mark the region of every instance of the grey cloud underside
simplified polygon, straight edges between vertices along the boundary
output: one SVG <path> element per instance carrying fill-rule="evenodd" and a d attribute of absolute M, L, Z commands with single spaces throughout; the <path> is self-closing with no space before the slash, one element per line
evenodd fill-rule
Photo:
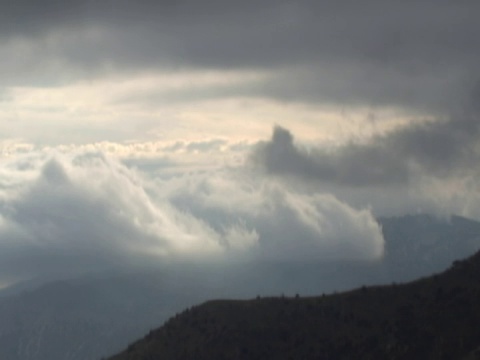
<path fill-rule="evenodd" d="M 398 185 L 411 183 L 419 176 L 426 175 L 441 178 L 475 173 L 476 165 L 480 159 L 478 148 L 479 121 L 477 115 L 459 120 L 448 120 L 411 126 L 386 135 L 379 136 L 366 144 L 351 143 L 335 149 L 326 150 L 316 149 L 308 151 L 296 146 L 293 140 L 293 136 L 287 129 L 276 127 L 270 140 L 259 144 L 253 153 L 251 159 L 272 174 L 287 175 L 339 185 L 352 186 Z"/>
<path fill-rule="evenodd" d="M 286 2 L 270 1 L 257 2 L 247 1 L 241 3 L 210 1 L 199 3 L 191 1 L 172 2 L 168 1 L 114 1 L 90 2 L 68 1 L 62 2 L 25 0 L 4 6 L 3 19 L 4 35 L 19 33 L 46 32 L 68 25 L 74 28 L 81 25 L 125 28 L 132 26 L 131 30 L 146 34 L 150 31 L 157 32 L 155 37 L 149 37 L 144 44 L 159 45 L 159 40 L 169 38 L 176 40 L 178 55 L 186 55 L 185 61 L 200 62 L 217 66 L 224 62 L 226 67 L 236 61 L 240 64 L 246 64 L 250 58 L 254 65 L 289 64 L 294 60 L 309 62 L 313 58 L 336 60 L 338 56 L 356 55 L 357 60 L 374 61 L 379 64 L 404 65 L 405 71 L 416 61 L 438 59 L 427 66 L 433 68 L 450 63 L 456 64 L 460 58 L 467 57 L 474 63 L 471 54 L 479 55 L 474 47 L 478 28 L 475 11 L 478 7 L 474 2 L 424 1 L 397 4 L 378 1 L 365 1 L 360 4 L 350 1 L 325 1 L 320 4 L 304 0 L 293 5 Z M 416 59 L 408 60 L 413 53 Z M 128 44 L 134 48 L 136 44 Z"/>
<path fill-rule="evenodd" d="M 25 67 L 40 66 L 44 71 L 53 60 L 85 75 L 112 68 L 122 69 L 157 68 L 177 69 L 181 67 L 224 69 L 278 69 L 277 76 L 270 82 L 252 85 L 251 94 L 298 101 L 326 101 L 346 104 L 353 103 L 385 104 L 444 110 L 453 106 L 464 106 L 480 78 L 477 68 L 480 57 L 477 35 L 480 31 L 477 15 L 480 5 L 472 1 L 455 2 L 426 0 L 413 2 L 354 1 L 324 1 L 320 3 L 304 0 L 292 4 L 278 1 L 243 2 L 143 1 L 68 1 L 62 2 L 26 0 L 2 5 L 1 26 L 2 39 L 23 38 L 36 42 L 36 65 L 24 60 Z M 19 67 L 17 60 L 2 70 L 6 74 Z M 93 28 L 99 33 L 84 37 L 78 35 Z M 62 37 L 70 32 L 77 36 Z M 245 89 L 239 89 L 241 95 L 245 94 Z M 30 69 L 38 78 L 42 76 Z M 17 54 L 9 54 L 14 60 Z M 296 71 L 300 66 L 304 71 Z"/>

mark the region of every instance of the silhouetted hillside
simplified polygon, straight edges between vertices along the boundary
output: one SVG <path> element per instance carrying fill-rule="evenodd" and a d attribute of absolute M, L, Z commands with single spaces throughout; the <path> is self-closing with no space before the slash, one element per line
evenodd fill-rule
<path fill-rule="evenodd" d="M 470 359 L 475 358 L 480 342 L 480 252 L 469 259 L 457 262 L 444 273 L 403 285 L 365 287 L 349 292 L 334 295 L 305 298 L 269 298 L 246 301 L 212 301 L 187 310 L 171 319 L 159 329 L 151 332 L 143 339 L 129 346 L 125 352 L 111 358 L 111 360 L 196 359 L 277 359 Z"/>

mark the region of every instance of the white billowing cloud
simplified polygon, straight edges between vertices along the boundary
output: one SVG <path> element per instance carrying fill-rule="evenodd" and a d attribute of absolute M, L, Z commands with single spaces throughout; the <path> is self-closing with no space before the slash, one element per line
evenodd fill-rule
<path fill-rule="evenodd" d="M 159 264 L 175 261 L 272 260 L 300 260 L 353 258 L 368 259 L 382 256 L 383 240 L 379 227 L 368 210 L 355 210 L 330 195 L 297 193 L 291 189 L 239 168 L 231 169 L 226 168 L 168 177 L 152 177 L 103 154 L 83 152 L 74 154 L 32 154 L 11 158 L 0 163 L 0 170 L 4 176 L 0 189 L 0 277 L 6 281 L 16 278 L 38 277 L 47 279 L 112 268 Z"/>
<path fill-rule="evenodd" d="M 182 184 L 170 194 L 172 202 L 181 208 L 187 209 L 197 216 L 201 216 L 215 228 L 220 228 L 226 224 L 234 223 L 239 219 L 249 227 L 254 228 L 259 236 L 259 247 L 255 255 L 263 258 L 289 260 L 307 259 L 309 260 L 346 258 L 351 259 L 366 259 L 380 257 L 383 251 L 383 239 L 378 225 L 368 210 L 355 210 L 346 204 L 327 194 L 304 194 L 296 192 L 283 185 L 253 176 L 245 180 L 245 174 L 237 174 L 234 178 L 219 174 L 210 174 L 199 181 Z M 237 180 L 243 175 L 242 181 Z"/>
<path fill-rule="evenodd" d="M 96 268 L 119 266 L 123 263 L 150 260 L 154 257 L 162 257 L 200 252 L 202 256 L 213 255 L 220 251 L 217 234 L 201 221 L 187 214 L 178 212 L 166 202 L 155 201 L 148 195 L 142 179 L 119 163 L 100 156 L 82 156 L 69 159 L 58 156 L 34 165 L 39 168 L 38 177 L 29 181 L 16 195 L 2 201 L 3 225 L 1 229 L 3 244 L 11 249 L 12 255 L 2 252 L 6 257 L 2 271 L 8 272 L 9 263 L 13 261 L 14 272 L 26 270 L 15 268 L 25 262 L 27 272 L 84 271 L 83 267 L 87 264 Z M 74 261 L 64 270 L 61 263 L 71 257 Z M 58 270 L 54 262 L 60 262 Z"/>

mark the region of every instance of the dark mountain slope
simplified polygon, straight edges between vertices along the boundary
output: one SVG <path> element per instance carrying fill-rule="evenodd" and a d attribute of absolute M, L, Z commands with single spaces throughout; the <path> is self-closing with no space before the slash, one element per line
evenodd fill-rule
<path fill-rule="evenodd" d="M 204 359 L 420 359 L 461 359 L 472 355 L 480 344 L 480 252 L 469 259 L 455 263 L 447 272 L 408 284 L 362 288 L 350 292 L 328 296 L 305 298 L 269 298 L 246 301 L 212 301 L 186 311 L 170 320 L 162 327 L 152 332 L 142 340 L 132 345 L 122 354 L 112 357 L 111 360 Z"/>

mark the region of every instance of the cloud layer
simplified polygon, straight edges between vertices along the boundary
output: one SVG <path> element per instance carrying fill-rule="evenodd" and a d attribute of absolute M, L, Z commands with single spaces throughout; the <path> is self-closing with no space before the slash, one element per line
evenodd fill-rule
<path fill-rule="evenodd" d="M 25 155 L 2 163 L 3 173 L 8 176 L 1 187 L 0 208 L 0 274 L 4 279 L 65 277 L 90 271 L 160 265 L 178 261 L 206 262 L 279 260 L 284 261 L 339 259 L 372 259 L 381 256 L 383 249 L 383 239 L 378 225 L 368 211 L 353 209 L 330 195 L 318 194 L 307 196 L 276 183 L 260 179 L 249 173 L 234 174 L 232 169 L 166 178 L 153 178 L 99 153 L 78 153 L 74 155 Z"/>
<path fill-rule="evenodd" d="M 385 135 L 375 137 L 366 143 L 351 143 L 332 149 L 319 149 L 303 150 L 294 144 L 293 137 L 289 130 L 276 126 L 270 141 L 259 144 L 251 159 L 272 173 L 289 175 L 347 186 L 384 186 L 410 183 L 422 175 L 437 177 L 449 177 L 466 171 L 470 172 L 480 159 L 478 138 L 479 130 L 478 117 L 474 114 L 466 120 L 446 120 L 417 125 L 412 125 Z"/>
<path fill-rule="evenodd" d="M 426 109 L 434 112 L 460 108 L 474 95 L 480 77 L 476 66 L 480 58 L 477 42 L 479 27 L 476 15 L 480 6 L 472 1 L 459 2 L 426 0 L 413 2 L 387 3 L 377 0 L 368 0 L 358 4 L 352 1 L 324 1 L 320 4 L 305 0 L 290 4 L 277 1 L 226 3 L 211 0 L 198 4 L 189 0 L 173 4 L 167 1 L 115 1 L 89 2 L 67 1 L 61 4 L 51 1 L 24 0 L 18 5 L 5 4 L 2 14 L 2 57 L 6 60 L 0 70 L 5 84 L 62 82 L 79 77 L 94 77 L 101 73 L 157 69 L 193 68 L 197 69 L 274 70 L 274 75 L 262 83 L 254 82 L 249 86 L 226 88 L 222 92 L 240 95 L 265 96 L 288 101 L 331 102 L 344 105 L 349 104 L 387 105 Z"/>
<path fill-rule="evenodd" d="M 475 218 L 479 216 L 479 197 L 478 184 L 480 177 L 477 167 L 480 157 L 478 138 L 479 129 L 476 117 L 472 116 L 466 120 L 447 120 L 407 126 L 362 142 L 352 142 L 332 147 L 311 146 L 307 148 L 300 142 L 295 141 L 292 133 L 287 129 L 278 126 L 274 128 L 271 139 L 259 143 L 249 156 L 251 164 L 268 174 L 299 188 L 315 189 L 330 193 L 348 204 L 359 207 L 370 206 L 376 216 L 397 215 L 408 213 L 424 212 L 446 215 L 457 214 Z"/>
<path fill-rule="evenodd" d="M 291 4 L 275 1 L 228 3 L 210 0 L 198 4 L 189 0 L 178 2 L 144 0 L 65 2 L 23 0 L 15 4 L 4 4 L 1 16 L 0 57 L 1 129 L 4 136 L 39 145 L 57 145 L 63 142 L 81 144 L 104 141 L 125 142 L 192 137 L 207 138 L 243 136 L 251 141 L 264 136 L 274 121 L 296 133 L 313 134 L 319 138 L 335 138 L 343 136 L 337 128 L 345 128 L 350 137 L 364 127 L 378 128 L 369 146 L 358 145 L 355 141 L 332 154 L 315 154 L 315 165 L 299 156 L 298 170 L 329 181 L 362 186 L 366 184 L 409 183 L 419 168 L 438 176 L 444 176 L 444 167 L 462 170 L 475 159 L 480 87 L 478 34 L 480 26 L 476 16 L 480 5 L 472 1 L 426 0 L 396 3 L 368 0 L 361 2 L 328 0 L 318 4 L 305 0 Z M 378 115 L 383 111 L 397 111 L 396 122 L 411 125 L 396 129 L 395 133 L 385 133 L 387 127 Z M 358 113 L 368 111 L 373 116 L 358 121 Z"/>
<path fill-rule="evenodd" d="M 268 0 L 259 2 L 183 1 L 42 1 L 24 0 L 4 5 L 0 18 L 0 87 L 1 115 L 0 214 L 0 270 L 7 277 L 53 276 L 93 269 L 189 259 L 232 260 L 375 258 L 382 254 L 382 237 L 373 216 L 422 211 L 480 217 L 477 165 L 480 159 L 479 128 L 480 48 L 477 44 L 480 5 L 472 1 L 422 0 L 413 2 L 301 0 L 294 4 Z M 274 124 L 279 123 L 270 140 L 261 142 L 250 156 L 255 167 L 240 167 L 242 154 Z M 48 148 L 63 148 L 53 156 Z"/>

